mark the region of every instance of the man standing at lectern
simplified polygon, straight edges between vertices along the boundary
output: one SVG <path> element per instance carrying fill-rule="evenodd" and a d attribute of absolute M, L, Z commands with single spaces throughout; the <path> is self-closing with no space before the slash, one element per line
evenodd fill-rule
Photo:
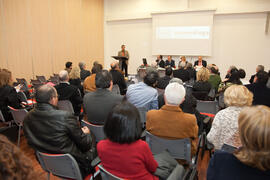
<path fill-rule="evenodd" d="M 122 45 L 121 47 L 121 51 L 118 52 L 118 56 L 123 56 L 127 58 L 128 59 L 124 61 L 120 61 L 119 64 L 121 68 L 122 71 L 125 70 L 125 77 L 129 76 L 128 75 L 128 64 L 129 54 L 127 50 L 125 50 L 125 45 Z"/>

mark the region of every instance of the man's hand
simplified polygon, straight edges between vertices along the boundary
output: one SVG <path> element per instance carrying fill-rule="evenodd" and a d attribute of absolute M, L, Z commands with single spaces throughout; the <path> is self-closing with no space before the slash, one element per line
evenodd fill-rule
<path fill-rule="evenodd" d="M 84 133 L 86 134 L 90 134 L 90 131 L 88 127 L 85 126 L 81 128 Z"/>

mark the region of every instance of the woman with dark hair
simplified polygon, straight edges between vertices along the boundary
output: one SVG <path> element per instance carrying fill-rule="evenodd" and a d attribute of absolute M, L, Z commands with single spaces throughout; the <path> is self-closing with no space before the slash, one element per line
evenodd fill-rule
<path fill-rule="evenodd" d="M 13 119 L 11 113 L 9 113 L 8 106 L 10 106 L 16 109 L 18 109 L 22 106 L 20 106 L 20 102 L 21 102 L 15 88 L 12 85 L 12 75 L 10 71 L 6 69 L 2 69 L 1 71 L 0 69 L 0 109 L 6 121 L 9 121 Z"/>
<path fill-rule="evenodd" d="M 242 146 L 232 154 L 227 152 L 217 151 L 211 159 L 208 167 L 207 176 L 207 180 L 226 180 L 231 179 L 248 180 L 252 180 L 256 179 L 261 180 L 270 180 L 270 108 L 263 106 L 253 106 L 244 108 L 239 115 L 238 120 L 238 126 L 240 139 Z"/>
<path fill-rule="evenodd" d="M 152 174 L 157 170 L 158 164 L 154 159 L 148 144 L 140 139 L 142 129 L 141 125 L 140 116 L 138 111 L 135 106 L 126 101 L 125 101 L 120 104 L 115 106 L 109 114 L 104 126 L 104 132 L 108 139 L 100 141 L 97 146 L 98 155 L 104 168 L 113 174 L 119 177 L 127 179 L 135 179 L 137 180 L 150 179 L 154 180 L 159 178 Z"/>
<path fill-rule="evenodd" d="M 0 179 L 3 180 L 25 180 L 42 179 L 46 179 L 42 177 L 37 175 L 33 170 L 33 168 L 31 164 L 31 160 L 26 157 L 20 150 L 20 149 L 8 140 L 6 136 L 0 135 Z"/>

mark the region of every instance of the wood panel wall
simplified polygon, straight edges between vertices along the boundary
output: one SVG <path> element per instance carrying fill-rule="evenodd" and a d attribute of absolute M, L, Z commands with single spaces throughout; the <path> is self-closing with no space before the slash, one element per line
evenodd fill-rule
<path fill-rule="evenodd" d="M 73 61 L 73 66 L 77 66 L 80 61 L 86 62 L 88 70 L 92 67 L 92 62 L 96 60 L 104 64 L 104 34 L 103 30 L 104 18 L 104 11 L 103 0 L 0 0 L 0 68 L 6 68 L 12 71 L 14 77 L 25 78 L 29 80 L 37 75 L 45 75 L 48 79 L 53 73 L 57 73 L 64 68 L 66 61 Z"/>

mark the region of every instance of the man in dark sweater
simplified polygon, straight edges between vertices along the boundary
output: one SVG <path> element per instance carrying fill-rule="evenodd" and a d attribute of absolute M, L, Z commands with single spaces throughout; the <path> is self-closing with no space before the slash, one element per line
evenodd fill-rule
<path fill-rule="evenodd" d="M 253 93 L 253 105 L 265 105 L 269 107 L 270 107 L 270 90 L 266 85 L 269 77 L 268 76 L 267 72 L 263 71 L 259 71 L 255 76 L 254 79 L 254 83 L 245 86 Z"/>
<path fill-rule="evenodd" d="M 124 95 L 126 91 L 126 87 L 127 88 L 125 80 L 123 75 L 120 71 L 119 66 L 117 62 L 113 62 L 112 64 L 111 62 L 111 68 L 110 72 L 112 76 L 114 86 L 116 83 L 119 87 L 121 96 L 122 95 Z"/>

